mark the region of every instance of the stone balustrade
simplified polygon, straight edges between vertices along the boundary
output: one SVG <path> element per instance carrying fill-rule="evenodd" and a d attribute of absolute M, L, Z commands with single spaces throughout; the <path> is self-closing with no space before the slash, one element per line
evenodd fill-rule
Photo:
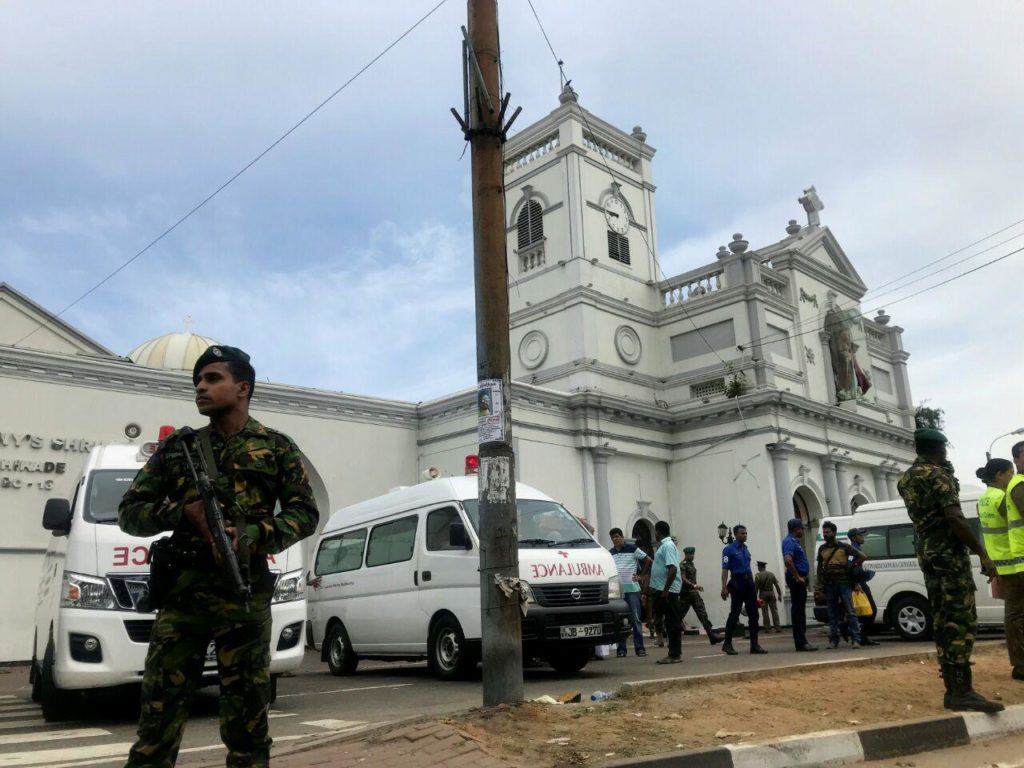
<path fill-rule="evenodd" d="M 517 253 L 519 261 L 519 270 L 521 274 L 545 266 L 546 262 L 545 250 L 543 240 Z"/>
<path fill-rule="evenodd" d="M 789 279 L 775 272 L 762 263 L 760 266 L 760 279 L 761 285 L 771 293 L 785 300 L 789 301 L 788 290 Z"/>
<path fill-rule="evenodd" d="M 614 162 L 631 170 L 636 170 L 638 162 L 638 158 L 623 152 L 598 139 L 588 132 L 583 133 L 583 144 L 586 148 L 599 154 L 607 160 Z"/>
<path fill-rule="evenodd" d="M 876 345 L 883 348 L 889 348 L 890 345 L 887 333 L 870 320 L 865 318 L 863 324 L 865 335 L 869 345 Z"/>
<path fill-rule="evenodd" d="M 720 290 L 725 287 L 724 272 L 721 268 L 714 266 L 691 271 L 665 281 L 660 286 L 664 306 L 669 307 L 688 301 L 702 297 Z"/>
<path fill-rule="evenodd" d="M 505 158 L 504 165 L 504 171 L 506 175 L 512 173 L 537 161 L 559 148 L 559 137 L 557 132 L 551 134 L 521 150 Z"/>

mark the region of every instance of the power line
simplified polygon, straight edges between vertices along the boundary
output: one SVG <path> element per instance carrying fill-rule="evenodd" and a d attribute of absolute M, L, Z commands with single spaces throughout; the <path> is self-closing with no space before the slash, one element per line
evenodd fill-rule
<path fill-rule="evenodd" d="M 54 315 L 60 317 L 105 284 L 156 245 L 206 205 L 323 108 L 338 95 L 382 58 L 445 4 L 449 0 L 441 0 L 424 15 L 389 44 L 339 87 L 226 181 L 140 250 Z M 15 342 L 12 346 L 16 347 L 47 324 L 43 321 Z"/>

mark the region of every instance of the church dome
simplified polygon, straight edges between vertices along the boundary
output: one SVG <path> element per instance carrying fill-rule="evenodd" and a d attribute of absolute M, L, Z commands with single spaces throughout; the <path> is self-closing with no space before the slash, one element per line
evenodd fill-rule
<path fill-rule="evenodd" d="M 217 340 L 189 332 L 175 332 L 154 338 L 139 345 L 129 352 L 128 357 L 138 365 L 151 368 L 191 371 L 201 354 L 210 346 L 221 344 Z"/>

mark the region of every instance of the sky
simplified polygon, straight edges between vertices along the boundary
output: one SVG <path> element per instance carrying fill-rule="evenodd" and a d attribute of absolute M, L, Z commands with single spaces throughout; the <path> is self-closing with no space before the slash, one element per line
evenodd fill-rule
<path fill-rule="evenodd" d="M 754 249 L 782 238 L 788 218 L 805 219 L 796 198 L 813 183 L 825 205 L 822 215 L 869 286 L 865 312 L 884 306 L 904 332 L 914 399 L 943 409 L 960 476 L 970 478 L 993 437 L 1024 426 L 1014 393 L 1024 369 L 1013 343 L 1024 253 L 912 299 L 899 298 L 1024 244 L 1024 222 L 942 264 L 1002 242 L 995 250 L 907 288 L 884 294 L 877 287 L 1024 218 L 1024 49 L 1019 44 L 1024 5 L 1012 2 L 720 3 L 533 0 L 538 14 L 584 108 L 626 130 L 641 124 L 657 152 L 654 162 L 660 262 L 668 276 L 712 262 L 717 246 L 741 231 Z M 461 104 L 460 43 L 466 3 L 451 0 L 193 217 L 66 313 L 65 320 L 120 355 L 158 334 L 188 329 L 247 349 L 261 379 L 417 402 L 474 386 L 475 372 L 469 160 L 449 108 Z M 7 0 L 0 5 L 0 277 L 53 312 L 61 310 L 127 260 L 253 159 L 434 6 L 437 1 L 86 3 Z M 525 127 L 557 107 L 559 71 L 526 0 L 506 0 L 499 5 L 504 79 Z M 1003 438 L 994 452 L 1007 455 L 1012 438 Z"/>

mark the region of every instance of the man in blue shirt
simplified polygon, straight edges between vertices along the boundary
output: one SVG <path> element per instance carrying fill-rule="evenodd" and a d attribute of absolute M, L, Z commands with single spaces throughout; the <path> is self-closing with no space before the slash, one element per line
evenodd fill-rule
<path fill-rule="evenodd" d="M 783 541 L 782 550 L 786 571 L 785 580 L 791 595 L 791 608 L 792 630 L 796 651 L 816 651 L 817 647 L 807 642 L 806 634 L 807 581 L 809 573 L 809 562 L 801 542 L 804 532 L 804 523 L 798 518 L 793 518 L 787 523 L 788 535 Z"/>
<path fill-rule="evenodd" d="M 609 550 L 615 562 L 623 598 L 627 603 L 632 631 L 634 649 L 637 656 L 646 656 L 641 619 L 641 589 L 635 575 L 650 561 L 648 555 L 634 544 L 626 542 L 622 530 L 614 527 L 609 533 L 613 545 Z M 624 657 L 628 654 L 625 638 L 618 645 L 617 657 Z"/>
<path fill-rule="evenodd" d="M 670 537 L 670 525 L 665 521 L 658 521 L 655 526 L 655 537 L 658 545 L 651 568 L 650 590 L 654 593 L 656 602 L 655 609 L 663 614 L 668 644 L 668 656 L 657 661 L 658 664 L 669 664 L 681 662 L 682 617 L 679 598 L 682 583 L 678 573 L 678 566 L 680 559 L 677 547 Z"/>
<path fill-rule="evenodd" d="M 729 655 L 738 655 L 732 644 L 733 635 L 738 622 L 741 609 L 745 605 L 749 623 L 750 645 L 750 653 L 757 654 L 768 653 L 758 644 L 758 616 L 757 595 L 751 567 L 751 554 L 745 543 L 747 539 L 747 528 L 742 525 L 736 525 L 733 529 L 734 540 L 723 549 L 722 582 L 721 596 L 723 600 L 731 599 L 730 611 L 726 625 L 723 651 Z"/>

